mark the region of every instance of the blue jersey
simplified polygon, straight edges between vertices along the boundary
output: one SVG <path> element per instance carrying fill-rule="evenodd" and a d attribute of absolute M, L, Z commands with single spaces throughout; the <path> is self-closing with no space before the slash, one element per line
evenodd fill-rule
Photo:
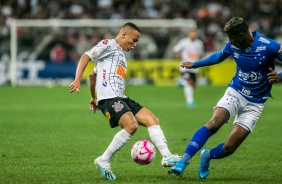
<path fill-rule="evenodd" d="M 194 67 L 206 66 L 214 64 L 221 62 L 227 58 L 227 57 L 232 56 L 236 63 L 236 74 L 228 85 L 244 96 L 248 101 L 258 103 L 263 103 L 268 99 L 266 98 L 272 97 L 270 92 L 273 85 L 269 83 L 267 75 L 270 72 L 269 69 L 270 68 L 274 69 L 274 64 L 275 58 L 282 60 L 282 53 L 281 45 L 276 41 L 261 35 L 257 32 L 253 32 L 254 41 L 250 47 L 244 50 L 238 48 L 233 45 L 228 41 L 225 46 L 220 53 L 218 52 L 207 58 L 198 62 L 194 63 Z"/>

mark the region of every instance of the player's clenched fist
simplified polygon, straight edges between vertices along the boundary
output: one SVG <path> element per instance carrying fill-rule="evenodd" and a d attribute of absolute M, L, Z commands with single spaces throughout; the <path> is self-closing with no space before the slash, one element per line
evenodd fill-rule
<path fill-rule="evenodd" d="M 192 69 L 193 67 L 194 69 L 193 64 L 192 62 L 185 62 L 181 63 L 181 65 L 182 68 L 187 68 Z"/>

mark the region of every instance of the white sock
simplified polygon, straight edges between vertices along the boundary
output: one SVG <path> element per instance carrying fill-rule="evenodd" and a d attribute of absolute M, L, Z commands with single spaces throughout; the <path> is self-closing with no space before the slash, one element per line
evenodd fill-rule
<path fill-rule="evenodd" d="M 188 103 L 193 103 L 194 101 L 194 90 L 192 86 L 188 84 L 185 84 L 184 88 L 184 92 L 187 104 Z"/>
<path fill-rule="evenodd" d="M 149 127 L 148 130 L 149 135 L 153 143 L 157 148 L 160 152 L 163 157 L 168 157 L 172 155 L 169 149 L 168 148 L 166 139 L 162 130 L 160 127 L 160 125 L 156 125 Z"/>
<path fill-rule="evenodd" d="M 123 129 L 117 133 L 114 137 L 112 141 L 106 150 L 103 154 L 101 158 L 101 161 L 105 163 L 110 163 L 110 161 L 114 154 L 118 151 L 129 141 L 132 136 L 125 130 Z"/>

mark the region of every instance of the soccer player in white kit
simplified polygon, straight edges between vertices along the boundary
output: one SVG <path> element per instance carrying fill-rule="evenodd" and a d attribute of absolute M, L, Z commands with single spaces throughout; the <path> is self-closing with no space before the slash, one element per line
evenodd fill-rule
<path fill-rule="evenodd" d="M 140 29 L 135 24 L 128 22 L 122 26 L 119 33 L 115 39 L 106 39 L 101 41 L 90 50 L 84 53 L 80 59 L 77 68 L 75 80 L 70 84 L 70 92 L 79 91 L 80 89 L 80 83 L 85 69 L 89 61 L 95 61 L 96 66 L 90 75 L 90 91 L 92 97 L 90 101 L 90 108 L 94 113 L 97 110 L 101 110 L 102 112 L 109 121 L 111 127 L 113 128 L 119 126 L 122 128 L 114 137 L 112 141 L 104 153 L 99 157 L 95 159 L 94 163 L 98 168 L 105 179 L 111 180 L 115 180 L 116 178 L 111 169 L 110 162 L 115 153 L 121 149 L 130 139 L 135 132 L 137 131 L 138 125 L 146 127 L 152 141 L 158 149 L 163 157 L 161 164 L 164 167 L 170 167 L 180 160 L 179 155 L 173 155 L 168 148 L 166 139 L 159 123 L 159 119 L 150 111 L 125 95 L 125 81 L 127 64 L 124 51 L 129 51 L 135 48 L 140 36 Z"/>
<path fill-rule="evenodd" d="M 203 57 L 204 53 L 204 47 L 203 42 L 199 39 L 197 37 L 197 32 L 196 28 L 190 28 L 187 33 L 187 37 L 182 39 L 173 47 L 173 51 L 174 53 L 176 58 L 181 60 L 181 62 L 193 62 L 197 61 Z M 195 106 L 194 97 L 194 90 L 196 86 L 196 76 L 199 70 L 198 68 L 193 68 L 189 69 L 181 67 L 180 68 L 181 78 L 179 82 L 184 86 L 184 93 L 186 101 L 187 106 L 191 108 Z"/>

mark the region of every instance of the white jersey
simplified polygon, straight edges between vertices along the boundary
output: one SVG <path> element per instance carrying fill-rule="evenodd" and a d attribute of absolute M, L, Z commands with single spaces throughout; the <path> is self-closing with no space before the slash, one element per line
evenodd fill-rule
<path fill-rule="evenodd" d="M 182 62 L 194 62 L 200 60 L 204 53 L 204 47 L 203 42 L 199 39 L 195 39 L 193 42 L 192 40 L 188 38 L 183 38 L 185 39 L 181 39 L 173 48 L 173 52 L 182 54 L 181 55 L 181 58 Z M 180 67 L 180 71 L 183 72 L 188 71 L 193 73 L 197 73 L 199 69 L 188 69 Z"/>
<path fill-rule="evenodd" d="M 95 61 L 96 66 L 94 67 L 94 71 L 97 75 L 96 83 L 97 101 L 104 99 L 108 99 L 116 97 L 125 97 L 125 81 L 127 65 L 125 56 L 123 50 L 117 43 L 114 38 L 101 41 L 89 51 L 85 52 L 91 59 L 91 61 Z"/>

